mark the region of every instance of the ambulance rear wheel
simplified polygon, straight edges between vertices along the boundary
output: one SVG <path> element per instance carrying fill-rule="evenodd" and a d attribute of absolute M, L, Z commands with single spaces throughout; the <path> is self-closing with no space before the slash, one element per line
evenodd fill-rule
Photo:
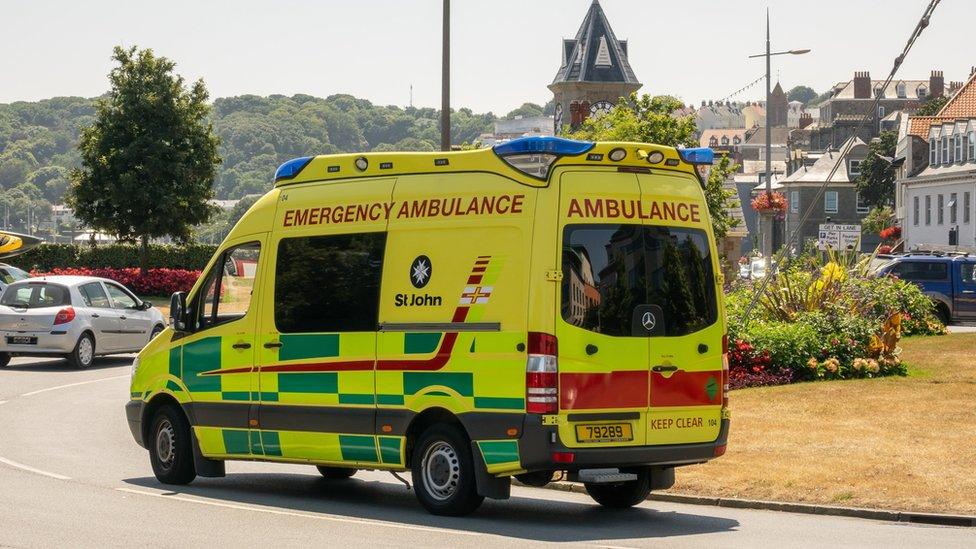
<path fill-rule="evenodd" d="M 651 472 L 649 467 L 643 467 L 637 471 L 638 479 L 634 481 L 606 484 L 598 484 L 584 483 L 585 490 L 596 502 L 605 507 L 618 509 L 631 507 L 647 499 L 651 491 Z"/>
<path fill-rule="evenodd" d="M 357 471 L 357 469 L 351 468 L 345 468 L 322 466 L 317 466 L 317 469 L 324 478 L 332 480 L 341 480 L 351 478 Z"/>
<path fill-rule="evenodd" d="M 440 424 L 431 427 L 424 431 L 414 447 L 411 466 L 413 483 L 418 500 L 431 514 L 449 516 L 461 516 L 469 514 L 480 506 L 484 498 L 477 494 L 474 464 L 470 444 L 458 428 L 450 425 Z"/>
<path fill-rule="evenodd" d="M 190 427 L 183 413 L 173 405 L 163 405 L 153 416 L 149 438 L 146 442 L 149 449 L 151 464 L 156 478 L 163 484 L 185 485 L 191 482 L 196 476 L 193 460 Z"/>
<path fill-rule="evenodd" d="M 11 356 L 7 353 L 0 353 L 0 368 L 4 367 L 8 365 L 11 359 Z"/>

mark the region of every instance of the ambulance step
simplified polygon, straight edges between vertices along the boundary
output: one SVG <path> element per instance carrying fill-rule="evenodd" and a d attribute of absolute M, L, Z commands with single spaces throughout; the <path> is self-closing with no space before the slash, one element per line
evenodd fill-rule
<path fill-rule="evenodd" d="M 621 473 L 619 469 L 615 468 L 607 468 L 603 469 L 583 469 L 578 472 L 578 478 L 580 482 L 588 484 L 603 484 L 635 481 L 639 478 L 637 474 L 629 473 Z"/>

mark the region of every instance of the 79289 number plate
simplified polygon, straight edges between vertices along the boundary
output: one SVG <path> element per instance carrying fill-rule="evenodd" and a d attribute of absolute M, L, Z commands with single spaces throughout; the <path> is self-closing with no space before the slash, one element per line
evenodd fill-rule
<path fill-rule="evenodd" d="M 611 424 L 587 424 L 575 425 L 577 442 L 583 443 L 604 442 L 625 442 L 633 440 L 632 427 L 629 423 L 615 423 Z"/>

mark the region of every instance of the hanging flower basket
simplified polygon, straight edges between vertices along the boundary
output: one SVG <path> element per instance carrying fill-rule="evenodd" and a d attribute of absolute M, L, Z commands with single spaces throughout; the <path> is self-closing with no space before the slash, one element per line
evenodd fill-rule
<path fill-rule="evenodd" d="M 770 193 L 762 192 L 751 201 L 751 205 L 754 210 L 761 213 L 765 213 L 780 214 L 786 212 L 788 204 L 785 195 L 779 192 L 774 191 Z"/>
<path fill-rule="evenodd" d="M 879 232 L 879 236 L 884 240 L 897 240 L 901 238 L 902 231 L 900 226 L 891 226 L 883 229 Z"/>

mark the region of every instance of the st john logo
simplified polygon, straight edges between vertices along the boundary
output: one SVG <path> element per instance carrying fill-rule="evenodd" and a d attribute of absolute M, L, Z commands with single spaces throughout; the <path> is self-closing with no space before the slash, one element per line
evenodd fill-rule
<path fill-rule="evenodd" d="M 413 286 L 418 289 L 425 287 L 428 283 L 432 275 L 432 267 L 430 259 L 425 255 L 420 255 L 411 263 L 409 274 L 410 280 Z"/>

